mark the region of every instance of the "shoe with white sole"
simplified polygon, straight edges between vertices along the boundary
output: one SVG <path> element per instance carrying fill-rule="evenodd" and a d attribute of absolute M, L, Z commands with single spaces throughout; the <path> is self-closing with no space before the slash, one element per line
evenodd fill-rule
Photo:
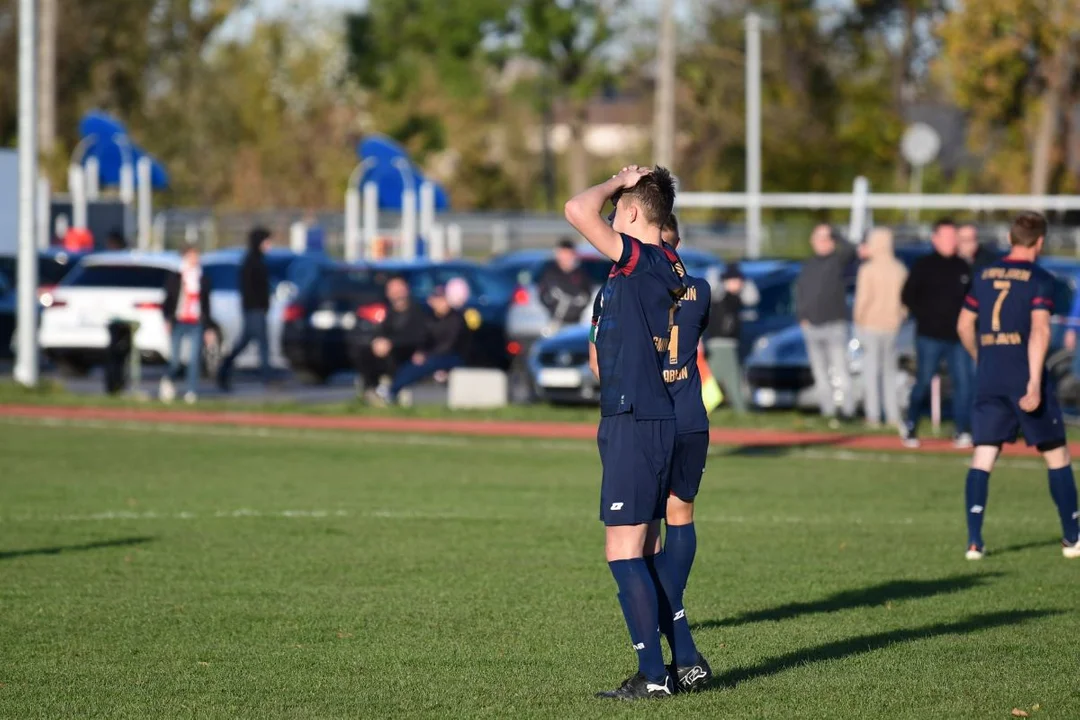
<path fill-rule="evenodd" d="M 973 439 L 971 434 L 962 432 L 962 433 L 957 434 L 954 440 L 954 447 L 958 449 L 968 449 L 973 447 Z"/>
<path fill-rule="evenodd" d="M 965 554 L 965 558 L 970 561 L 983 559 L 986 553 L 984 547 L 973 544 L 968 546 L 968 548 Z"/>
<path fill-rule="evenodd" d="M 194 405 L 197 401 L 197 393 L 189 391 L 184 394 L 184 402 L 189 405 Z"/>
<path fill-rule="evenodd" d="M 905 424 L 900 427 L 900 436 L 902 441 L 902 445 L 906 448 L 913 449 L 920 447 L 920 441 L 915 433 L 914 429 Z"/>
<path fill-rule="evenodd" d="M 166 404 L 171 403 L 175 399 L 176 393 L 174 384 L 168 376 L 162 378 L 159 387 L 159 399 Z"/>
<path fill-rule="evenodd" d="M 1063 540 L 1062 547 L 1062 553 L 1065 558 L 1070 559 L 1076 559 L 1080 558 L 1080 540 L 1071 544 Z"/>

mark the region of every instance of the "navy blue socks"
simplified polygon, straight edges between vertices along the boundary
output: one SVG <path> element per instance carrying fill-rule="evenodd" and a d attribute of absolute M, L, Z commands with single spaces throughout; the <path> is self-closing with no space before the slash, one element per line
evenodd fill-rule
<path fill-rule="evenodd" d="M 660 631 L 665 635 L 672 652 L 672 660 L 679 666 L 689 666 L 696 664 L 698 653 L 691 634 L 683 603 L 683 592 L 685 585 L 685 575 L 682 584 L 678 583 L 678 576 L 671 558 L 666 550 L 656 555 L 645 558 L 656 583 L 661 590 L 658 594 L 659 606 Z"/>
<path fill-rule="evenodd" d="M 619 589 L 619 599 L 634 648 L 638 654 L 639 670 L 649 680 L 663 681 L 667 676 L 662 654 L 658 624 L 658 603 L 657 590 L 645 560 L 641 558 L 612 561 L 608 563 Z"/>
<path fill-rule="evenodd" d="M 1078 525 L 1077 491 L 1071 465 L 1061 468 L 1048 470 L 1050 493 L 1057 507 L 1061 522 L 1064 539 L 1071 544 L 1076 543 L 1080 532 Z"/>
<path fill-rule="evenodd" d="M 664 553 L 667 558 L 666 562 L 673 582 L 678 589 L 678 601 L 681 606 L 683 596 L 696 552 L 696 532 L 694 523 L 683 525 L 667 525 L 664 543 Z"/>
<path fill-rule="evenodd" d="M 965 496 L 968 530 L 968 544 L 983 548 L 983 542 L 981 533 L 988 495 L 989 472 L 970 468 L 967 475 Z"/>

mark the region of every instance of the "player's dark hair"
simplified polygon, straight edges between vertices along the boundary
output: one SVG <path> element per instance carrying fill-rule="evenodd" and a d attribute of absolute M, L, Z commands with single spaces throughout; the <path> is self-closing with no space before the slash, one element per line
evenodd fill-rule
<path fill-rule="evenodd" d="M 954 227 L 957 225 L 951 217 L 941 217 L 934 223 L 933 228 L 934 234 L 943 227 Z"/>
<path fill-rule="evenodd" d="M 672 212 L 662 227 L 663 232 L 669 230 L 673 232 L 678 236 L 679 230 L 678 218 L 674 212 Z"/>
<path fill-rule="evenodd" d="M 1045 237 L 1047 229 L 1047 220 L 1041 213 L 1030 211 L 1023 211 L 1015 217 L 1009 231 L 1009 237 L 1012 245 L 1028 248 L 1035 246 L 1039 239 Z"/>
<path fill-rule="evenodd" d="M 574 241 L 570 237 L 564 236 L 559 239 L 556 247 L 560 249 L 574 250 L 575 246 Z"/>
<path fill-rule="evenodd" d="M 635 186 L 626 190 L 623 195 L 630 196 L 636 199 L 643 209 L 646 221 L 652 225 L 663 226 L 671 216 L 675 197 L 675 180 L 668 169 L 656 165 L 649 174 L 641 178 Z"/>

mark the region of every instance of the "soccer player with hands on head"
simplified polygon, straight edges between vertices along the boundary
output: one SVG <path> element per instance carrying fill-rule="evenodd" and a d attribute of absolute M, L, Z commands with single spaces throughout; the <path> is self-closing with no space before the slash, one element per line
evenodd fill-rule
<path fill-rule="evenodd" d="M 644 168 L 631 165 L 607 181 L 584 191 L 565 203 L 565 215 L 571 225 L 614 264 L 601 296 L 602 310 L 595 336 L 597 366 L 601 393 L 601 416 L 597 439 L 603 468 L 600 516 L 605 525 L 605 555 L 619 590 L 618 597 L 638 659 L 638 672 L 614 690 L 598 694 L 602 697 L 625 699 L 672 696 L 677 683 L 664 663 L 660 641 L 660 606 L 669 606 L 685 624 L 685 613 L 671 604 L 665 585 L 673 586 L 668 570 L 661 563 L 645 561 L 659 552 L 660 520 L 665 517 L 676 431 L 675 408 L 663 376 L 678 299 L 686 292 L 675 253 L 662 247 L 661 230 L 673 210 L 675 191 L 674 180 L 666 168 Z M 686 624 L 684 650 L 702 663 L 683 669 L 675 659 L 677 676 L 690 678 L 692 691 L 708 681 L 707 665 L 694 648 Z M 602 214 L 608 200 L 616 209 L 608 220 Z"/>

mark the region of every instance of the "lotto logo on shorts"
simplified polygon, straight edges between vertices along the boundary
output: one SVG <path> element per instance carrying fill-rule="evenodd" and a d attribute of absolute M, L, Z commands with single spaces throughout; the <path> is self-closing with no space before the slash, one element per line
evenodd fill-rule
<path fill-rule="evenodd" d="M 614 511 L 618 511 L 622 509 L 625 503 L 621 502 L 616 502 L 611 505 L 610 510 Z"/>

